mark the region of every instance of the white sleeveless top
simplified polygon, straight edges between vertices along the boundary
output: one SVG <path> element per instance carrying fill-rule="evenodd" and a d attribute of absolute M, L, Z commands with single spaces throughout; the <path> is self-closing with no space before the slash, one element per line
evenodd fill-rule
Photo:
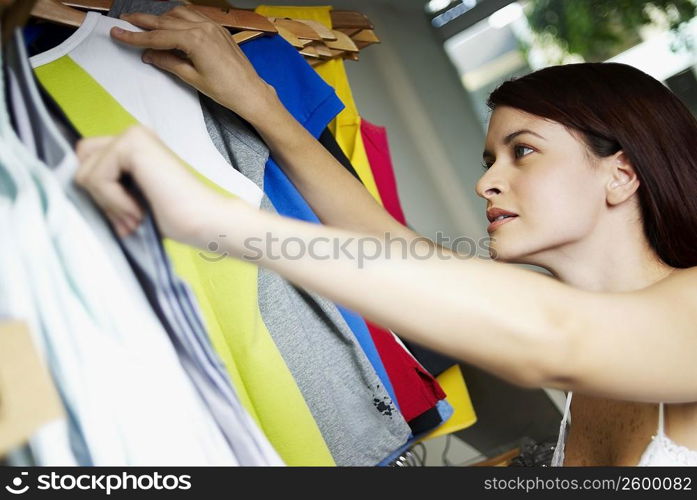
<path fill-rule="evenodd" d="M 664 433 L 664 404 L 659 402 L 659 413 L 658 430 L 643 453 L 637 466 L 697 466 L 697 450 L 692 450 L 676 443 Z M 567 424 L 570 420 L 570 405 L 573 393 L 569 392 L 567 396 L 565 411 L 561 422 L 558 440 L 552 459 L 551 466 L 563 466 L 566 429 Z"/>

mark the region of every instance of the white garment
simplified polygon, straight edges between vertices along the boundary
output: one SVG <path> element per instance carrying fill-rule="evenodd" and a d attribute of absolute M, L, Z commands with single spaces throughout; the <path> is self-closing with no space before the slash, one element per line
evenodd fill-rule
<path fill-rule="evenodd" d="M 676 443 L 665 434 L 664 425 L 664 403 L 659 403 L 659 417 L 657 433 L 653 436 L 651 441 L 643 453 L 637 466 L 697 466 L 697 450 L 692 450 Z M 551 466 L 563 466 L 567 422 L 570 423 L 570 406 L 573 392 L 569 392 L 567 396 L 565 411 L 561 422 L 558 440 L 552 459 Z"/>
<path fill-rule="evenodd" d="M 67 55 L 90 75 L 127 111 L 140 123 L 156 131 L 162 141 L 187 163 L 208 179 L 228 192 L 236 195 L 259 208 L 263 193 L 255 183 L 230 166 L 220 154 L 208 134 L 197 91 L 179 79 L 154 67 L 141 63 L 140 50 L 115 42 L 109 35 L 111 28 L 117 26 L 130 31 L 143 31 L 124 21 L 107 17 L 96 12 L 88 12 L 84 22 L 69 38 L 54 48 L 29 58 L 34 69 Z M 138 74 L 138 78 L 125 78 L 121 76 Z"/>
<path fill-rule="evenodd" d="M 35 153 L 42 153 L 47 164 L 54 167 L 53 171 L 67 196 L 77 208 L 108 254 L 109 260 L 137 303 L 143 307 L 137 314 L 152 315 L 148 302 L 123 254 L 100 214 L 84 192 L 76 188 L 73 181 L 77 160 L 50 117 L 36 87 L 23 45 L 20 30 L 9 53 L 11 102 L 14 116 L 23 143 Z M 216 420 L 236 458 L 243 465 L 253 466 L 266 465 L 284 465 L 259 428 L 239 402 L 227 376 L 214 353 L 202 325 L 193 329 L 195 334 L 192 338 L 187 335 L 190 331 L 178 324 L 179 342 L 186 342 L 186 352 L 178 351 L 179 359 L 196 385 L 206 405 Z M 134 259 L 148 262 L 146 267 L 158 269 L 154 273 L 160 276 L 170 274 L 165 255 L 158 259 L 162 251 L 154 231 L 146 232 L 143 224 L 136 235 L 130 237 L 125 243 Z M 184 304 L 195 310 L 195 306 L 180 297 L 190 298 L 187 290 L 177 289 L 169 292 L 179 296 L 171 304 L 166 300 L 160 303 L 175 308 Z M 181 311 L 182 316 L 172 316 L 185 323 L 193 322 L 199 325 L 200 318 L 197 310 Z M 171 277 L 172 283 L 155 285 L 158 291 L 160 286 L 185 286 Z M 191 358 L 200 362 L 191 366 Z"/>
<path fill-rule="evenodd" d="M 0 305 L 0 318 L 14 318 L 26 322 L 32 335 L 32 339 L 45 365 L 47 361 L 45 354 L 40 348 L 41 342 L 36 333 L 40 327 L 40 321 L 33 304 L 28 278 L 25 274 L 16 240 L 8 236 L 14 232 L 11 200 L 15 186 L 13 182 L 0 167 L 0 237 L 4 237 L 0 246 Z M 78 463 L 70 447 L 68 423 L 64 417 L 50 422 L 38 429 L 31 439 L 31 447 L 34 456 L 28 459 L 21 453 L 10 453 L 7 458 L 10 464 L 19 466 L 42 465 L 65 466 L 74 466 Z"/>

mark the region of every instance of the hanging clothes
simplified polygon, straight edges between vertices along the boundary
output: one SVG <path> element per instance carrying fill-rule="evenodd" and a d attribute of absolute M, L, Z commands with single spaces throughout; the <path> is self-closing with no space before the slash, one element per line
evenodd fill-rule
<path fill-rule="evenodd" d="M 293 47 L 278 36 L 260 38 L 243 44 L 241 48 L 260 76 L 268 83 L 274 87 L 281 101 L 288 110 L 314 137 L 318 137 L 341 109 L 342 105 L 333 90 L 318 76 Z M 274 159 L 270 157 L 265 168 L 263 189 L 279 214 L 315 223 L 320 222 L 299 192 Z M 388 392 L 392 401 L 395 401 L 393 389 L 366 325 L 359 315 L 342 306 L 337 305 L 342 316 L 353 332 Z"/>
<path fill-rule="evenodd" d="M 390 332 L 375 325 L 367 325 L 374 344 L 382 346 L 378 351 L 396 395 L 396 400 L 406 420 L 412 420 L 435 408 L 437 402 L 444 397 L 438 383 L 421 367 L 423 377 L 418 376 L 415 366 L 419 364 L 399 345 L 395 343 Z M 342 61 L 332 60 L 317 65 L 314 69 L 329 85 L 334 87 L 345 105 L 344 109 L 328 127 L 335 132 L 337 142 L 349 158 L 337 154 L 337 159 L 350 171 L 355 168 L 359 178 L 375 198 L 380 201 L 360 135 L 360 123 Z M 255 10 L 262 15 L 316 20 L 331 28 L 330 7 L 280 7 L 260 6 Z M 310 221 L 319 221 L 298 192 L 292 198 L 285 189 L 286 205 L 291 205 L 288 201 L 293 200 L 292 206 L 288 206 L 288 215 L 295 216 Z M 414 423 L 418 432 L 423 430 L 423 424 L 427 419 Z M 335 149 L 331 141 L 325 137 L 324 140 L 330 152 Z M 427 420 L 435 426 L 441 422 L 437 419 Z M 399 391 L 395 384 L 400 384 Z M 272 81 L 266 81 L 274 86 Z M 438 412 L 431 413 L 437 416 Z"/>
<path fill-rule="evenodd" d="M 444 399 L 446 395 L 434 377 L 429 373 L 409 354 L 400 345 L 395 342 L 391 332 L 368 321 L 368 326 L 375 341 L 379 352 L 387 368 L 396 391 L 398 400 L 406 421 L 410 421 L 436 407 L 438 401 Z"/>
<path fill-rule="evenodd" d="M 59 46 L 30 59 L 40 81 L 80 132 L 86 136 L 118 134 L 133 124 L 142 123 L 156 131 L 163 141 L 190 166 L 203 182 L 225 195 L 241 197 L 257 207 L 264 194 L 255 184 L 225 162 L 208 136 L 197 93 L 187 85 L 140 61 L 140 52 L 113 42 L 108 33 L 113 26 L 136 30 L 132 25 L 90 11 L 80 28 Z M 209 335 L 216 350 L 223 360 L 241 399 L 285 462 L 290 465 L 334 465 L 334 460 L 300 391 L 261 317 L 259 309 L 257 287 L 258 269 L 250 263 L 200 251 L 166 239 L 165 246 L 177 272 L 192 288 L 204 315 Z"/>
<path fill-rule="evenodd" d="M 32 335 L 33 343 L 42 357 L 44 364 L 48 366 L 50 359 L 48 354 L 43 348 L 41 318 L 35 306 L 28 275 L 24 270 L 24 266 L 20 257 L 21 251 L 18 240 L 9 236 L 14 234 L 16 221 L 12 219 L 12 199 L 19 187 L 5 174 L 5 169 L 0 163 L 0 235 L 3 235 L 3 243 L 0 247 L 0 274 L 3 278 L 0 282 L 0 317 L 22 320 L 27 324 Z M 66 416 L 42 426 L 31 436 L 28 447 L 31 451 L 27 454 L 25 449 L 11 451 L 8 455 L 8 464 L 20 466 L 48 465 L 59 466 L 75 466 L 79 464 L 71 446 L 70 429 L 65 411 Z M 89 457 L 80 456 L 86 460 Z"/>
<path fill-rule="evenodd" d="M 346 107 L 329 126 L 342 149 L 348 157 L 364 185 L 377 201 L 382 202 L 366 152 L 361 133 L 361 120 L 351 92 L 343 61 L 339 59 L 334 59 L 317 64 L 314 68 L 318 74 L 331 86 L 336 90 L 337 94 Z M 289 17 L 299 19 L 309 19 L 317 21 L 332 29 L 330 12 L 332 8 L 327 6 L 313 7 L 284 7 L 261 5 L 254 10 L 263 15 L 277 17 Z M 454 384 L 453 388 L 459 392 L 464 388 L 464 379 Z M 436 360 L 443 361 L 442 357 L 435 355 Z M 390 208 L 394 211 L 395 207 L 393 203 Z"/>
<path fill-rule="evenodd" d="M 453 432 L 462 429 L 471 425 L 476 421 L 476 417 L 465 382 L 456 360 L 414 343 L 405 343 L 406 347 L 421 367 L 426 369 L 428 373 L 438 376 L 437 381 L 448 396 L 448 401 L 451 406 L 455 417 L 433 432 L 430 436 L 443 435 L 446 431 Z M 369 160 L 386 209 L 397 221 L 408 226 L 401 206 L 385 128 L 377 126 L 363 120 L 361 124 L 361 131 Z"/>
<path fill-rule="evenodd" d="M 43 352 L 69 415 L 70 444 L 78 465 L 234 465 L 238 463 L 207 408 L 184 371 L 167 335 L 141 296 L 142 292 L 118 274 L 111 254 L 95 236 L 83 217 L 67 199 L 55 177 L 19 140 L 9 122 L 3 100 L 0 116 L 0 161 L 3 171 L 3 207 L 9 207 L 13 226 L 3 236 L 17 243 L 38 320 L 33 326 L 36 342 Z M 74 160 L 68 155 L 65 162 Z"/>
<path fill-rule="evenodd" d="M 369 162 L 386 210 L 401 224 L 408 226 L 401 204 L 390 153 L 386 128 L 375 125 L 362 118 L 361 125 L 361 133 Z M 406 342 L 406 347 L 429 373 L 438 376 L 452 366 L 458 364 L 456 360 L 435 352 L 416 344 Z"/>
<path fill-rule="evenodd" d="M 445 397 L 445 393 L 430 373 L 400 344 L 396 342 L 393 333 L 373 323 L 367 322 L 370 333 L 389 376 L 396 394 L 398 404 L 414 435 L 420 434 L 436 427 L 442 423 L 441 414 L 437 407 L 438 402 Z M 323 134 L 326 147 L 347 170 L 352 171 L 352 166 L 341 150 L 332 143 L 331 136 L 328 138 Z"/>
<path fill-rule="evenodd" d="M 345 154 L 336 141 L 329 128 L 325 128 L 319 137 L 318 140 L 333 157 L 342 164 L 346 170 L 360 182 L 361 180 L 358 174 Z"/>
<path fill-rule="evenodd" d="M 318 64 L 314 68 L 327 84 L 332 87 L 345 107 L 329 125 L 329 127 L 341 148 L 345 152 L 366 188 L 377 201 L 381 204 L 381 198 L 368 162 L 360 131 L 360 117 L 350 87 L 343 60 L 339 59 L 332 59 Z M 313 7 L 292 7 L 261 5 L 254 9 L 259 14 L 271 17 L 286 17 L 318 21 L 328 28 L 332 29 L 331 14 L 332 8 L 327 6 Z"/>
<path fill-rule="evenodd" d="M 282 465 L 280 458 L 240 403 L 219 359 L 212 348 L 195 301 L 188 287 L 174 275 L 169 260 L 165 254 L 152 219 L 148 216 L 136 232 L 124 241 L 120 250 L 115 243 L 119 240 L 110 232 L 109 225 L 98 213 L 86 194 L 76 188 L 73 179 L 77 163 L 69 145 L 58 130 L 43 101 L 30 67 L 23 42 L 21 31 L 18 30 L 9 48 L 8 65 L 10 73 L 10 99 L 15 123 L 22 141 L 54 171 L 68 197 L 78 209 L 105 247 L 111 249 L 111 261 L 118 269 L 120 275 L 137 287 L 120 251 L 124 250 L 150 303 L 171 339 L 181 363 L 209 409 L 240 465 Z M 77 131 L 67 131 L 71 140 L 78 137 Z M 63 130 L 70 128 L 70 123 L 63 123 Z"/>
<path fill-rule="evenodd" d="M 370 167 L 376 182 L 384 207 L 397 221 L 406 226 L 406 220 L 401 205 L 395 176 L 392 164 L 386 129 L 361 119 L 360 130 Z"/>
<path fill-rule="evenodd" d="M 262 318 L 298 385 L 337 465 L 375 465 L 403 441 L 404 420 L 389 402 L 390 398 L 356 339 L 334 304 L 319 296 L 295 287 L 277 274 L 261 267 L 258 274 L 259 306 Z M 255 131 L 233 113 L 206 96 L 199 96 L 208 133 L 219 152 L 230 164 L 263 190 L 265 167 L 270 152 Z M 151 12 L 153 6 L 160 12 L 177 4 L 161 2 L 155 5 L 147 0 L 137 0 L 137 11 Z M 109 14 L 131 12 L 130 1 L 116 0 Z M 267 196 L 261 199 L 261 208 L 272 212 L 276 211 Z M 313 97 L 306 89 L 303 98 L 307 101 Z M 274 53 L 267 56 L 279 59 L 282 54 Z M 282 73 L 287 76 L 294 74 L 286 70 Z"/>
<path fill-rule="evenodd" d="M 289 71 L 279 70 L 280 61 L 288 61 L 297 60 L 304 73 L 303 79 L 292 80 L 306 89 L 321 82 L 293 48 L 280 39 L 276 42 L 269 38 L 265 45 L 283 45 L 288 53 L 287 57 L 271 58 L 272 49 L 263 50 L 260 43 L 251 49 L 247 48 L 250 44 L 243 44 L 242 48 L 259 73 L 267 82 L 275 87 L 280 98 L 289 110 L 302 123 L 305 116 L 317 116 L 317 114 L 305 109 L 308 101 L 297 100 L 288 81 L 278 82 L 276 75 L 287 75 Z M 265 179 L 265 190 L 279 213 L 311 222 L 319 223 L 319 220 L 307 203 L 279 166 L 275 162 L 267 167 L 267 175 Z M 422 394 L 435 385 L 428 383 L 423 389 L 419 387 L 425 382 L 417 377 L 411 378 L 406 375 L 400 379 L 400 383 L 408 382 L 402 385 L 402 394 L 408 394 L 414 391 L 418 394 Z M 411 409 L 403 408 L 401 399 L 397 396 L 396 401 L 405 418 L 407 414 L 415 417 L 426 411 L 423 404 L 413 405 L 414 398 L 404 400 L 407 405 L 413 404 Z M 383 332 L 388 337 L 382 342 L 385 350 L 403 351 L 402 347 L 395 343 L 389 332 L 374 326 L 375 330 Z M 405 371 L 414 372 L 414 363 L 396 363 L 392 368 L 395 374 Z M 316 122 L 304 125 L 317 137 L 323 130 L 322 124 Z M 432 403 L 430 407 L 435 407 L 435 402 L 443 398 L 435 394 L 427 400 Z M 315 100 L 326 107 L 330 101 L 321 95 Z M 377 342 L 366 324 L 366 332 L 374 346 Z M 391 362 L 405 359 L 396 354 L 391 357 Z M 393 391 L 395 383 L 387 369 L 387 374 Z M 376 351 L 385 367 L 387 361 Z M 417 382 L 419 388 L 412 386 L 412 382 Z M 276 55 L 281 51 L 280 47 L 275 49 Z"/>
<path fill-rule="evenodd" d="M 276 273 L 264 268 L 259 269 L 259 291 L 261 313 L 306 399 L 315 417 L 337 465 L 376 465 L 393 449 L 386 449 L 384 444 L 395 441 L 391 434 L 395 429 L 399 441 L 403 420 L 395 409 L 375 404 L 389 398 L 370 362 L 334 304 L 324 298 L 295 287 Z M 206 98 L 205 108 L 216 110 L 207 121 L 211 135 L 221 147 L 221 153 L 235 156 L 229 160 L 245 175 L 263 187 L 264 169 L 267 156 L 261 156 L 258 161 L 235 161 L 251 156 L 251 146 L 262 146 L 260 140 L 233 114 Z M 260 208 L 272 212 L 276 211 L 268 197 L 264 196 Z M 214 138 L 227 136 L 227 140 L 218 142 Z M 235 143 L 244 138 L 245 145 Z M 238 140 L 231 140 L 233 134 Z"/>
<path fill-rule="evenodd" d="M 266 37 L 244 43 L 241 47 L 262 77 L 276 88 L 283 103 L 289 110 L 316 137 L 335 116 L 342 109 L 342 105 L 332 89 L 321 81 L 297 52 L 279 37 Z M 295 188 L 272 158 L 269 158 L 264 174 L 263 187 L 279 214 L 288 215 L 305 203 Z M 381 380 L 392 401 L 395 401 L 393 389 L 364 321 L 356 313 L 337 305 L 342 317 L 353 332 Z M 119 15 L 123 13 L 152 8 L 152 12 L 163 12 L 173 4 L 180 4 L 180 2 L 156 2 L 157 7 L 149 0 L 114 0 L 110 15 Z M 314 217 L 309 209 L 303 212 L 303 220 L 313 221 Z M 216 143 L 216 137 L 212 135 L 212 140 Z M 385 408 L 389 409 L 391 405 L 385 404 Z M 204 116 L 208 115 L 204 106 Z"/>

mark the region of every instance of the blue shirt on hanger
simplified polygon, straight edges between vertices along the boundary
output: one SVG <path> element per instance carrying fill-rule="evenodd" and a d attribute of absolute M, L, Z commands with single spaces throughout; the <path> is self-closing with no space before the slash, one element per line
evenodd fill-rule
<path fill-rule="evenodd" d="M 308 64 L 299 52 L 279 35 L 268 37 L 263 37 L 243 43 L 240 47 L 262 78 L 275 89 L 280 100 L 286 109 L 317 139 L 332 119 L 345 107 L 332 88 Z M 319 219 L 279 165 L 270 157 L 267 163 L 264 178 L 264 190 L 279 214 L 314 223 L 320 223 Z M 360 315 L 342 306 L 336 305 L 342 316 L 353 332 L 396 406 L 397 400 L 383 364 L 365 322 Z"/>

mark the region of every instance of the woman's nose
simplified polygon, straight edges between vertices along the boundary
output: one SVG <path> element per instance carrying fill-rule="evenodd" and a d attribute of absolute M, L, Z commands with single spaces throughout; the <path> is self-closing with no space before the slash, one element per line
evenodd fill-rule
<path fill-rule="evenodd" d="M 488 200 L 494 196 L 503 192 L 504 188 L 504 181 L 492 171 L 491 167 L 478 181 L 475 188 L 477 194 L 481 197 Z"/>

